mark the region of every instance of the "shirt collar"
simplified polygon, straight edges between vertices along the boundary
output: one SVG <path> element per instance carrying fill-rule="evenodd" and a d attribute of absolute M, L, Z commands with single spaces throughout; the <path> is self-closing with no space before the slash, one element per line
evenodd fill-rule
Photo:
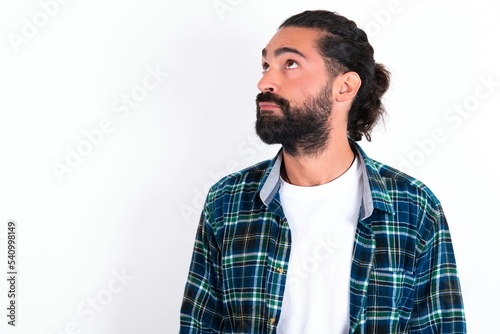
<path fill-rule="evenodd" d="M 278 192 L 279 188 L 280 173 L 282 161 L 282 149 L 280 149 L 274 159 L 270 162 L 269 166 L 266 171 L 259 187 L 258 192 L 262 201 L 265 205 L 269 207 L 270 203 Z"/>
<path fill-rule="evenodd" d="M 394 214 L 394 210 L 392 202 L 384 181 L 379 171 L 380 164 L 369 158 L 357 143 L 350 141 L 351 147 L 356 153 L 362 166 L 362 180 L 363 186 L 362 203 L 360 213 L 360 220 L 363 220 L 372 215 L 374 209 L 382 210 L 390 214 Z M 280 173 L 282 161 L 282 148 L 273 159 L 272 159 L 265 173 L 258 190 L 258 193 L 263 203 L 269 208 L 272 202 L 277 196 L 280 185 Z"/>

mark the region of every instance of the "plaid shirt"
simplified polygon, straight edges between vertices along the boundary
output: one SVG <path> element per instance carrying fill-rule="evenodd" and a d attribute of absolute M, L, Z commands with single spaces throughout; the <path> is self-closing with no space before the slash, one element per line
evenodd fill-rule
<path fill-rule="evenodd" d="M 466 333 L 466 326 L 460 287 L 449 230 L 440 203 L 431 191 L 421 182 L 385 165 L 368 158 L 356 143 L 352 143 L 363 165 L 363 194 L 353 249 L 350 290 L 350 333 Z M 213 186 L 208 194 L 198 228 L 181 310 L 181 333 L 277 333 L 292 243 L 290 230 L 279 199 L 279 176 L 282 158 L 279 152 L 275 158 L 227 176 Z"/>

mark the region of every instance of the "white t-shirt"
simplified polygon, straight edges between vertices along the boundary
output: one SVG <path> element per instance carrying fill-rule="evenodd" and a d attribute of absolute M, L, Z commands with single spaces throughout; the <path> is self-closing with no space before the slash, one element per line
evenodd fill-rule
<path fill-rule="evenodd" d="M 309 187 L 294 186 L 281 180 L 280 194 L 281 202 L 292 233 L 292 246 L 282 309 L 277 332 L 286 334 L 313 333 L 344 334 L 349 332 L 349 297 L 350 275 L 354 238 L 362 196 L 361 165 L 356 157 L 352 166 L 340 177 L 326 184 Z"/>

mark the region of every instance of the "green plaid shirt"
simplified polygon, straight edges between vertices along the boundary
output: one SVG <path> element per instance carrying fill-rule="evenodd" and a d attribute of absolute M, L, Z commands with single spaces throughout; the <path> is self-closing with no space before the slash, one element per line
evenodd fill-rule
<path fill-rule="evenodd" d="M 363 165 L 363 194 L 353 249 L 350 290 L 350 333 L 449 333 L 458 334 L 467 332 L 460 288 L 449 230 L 441 205 L 432 192 L 421 182 L 385 165 L 368 158 L 356 143 L 352 143 Z M 292 243 L 290 230 L 279 199 L 279 178 L 282 156 L 280 152 L 275 158 L 227 176 L 213 186 L 209 192 L 201 216 L 181 309 L 180 333 L 276 333 L 279 321 Z"/>

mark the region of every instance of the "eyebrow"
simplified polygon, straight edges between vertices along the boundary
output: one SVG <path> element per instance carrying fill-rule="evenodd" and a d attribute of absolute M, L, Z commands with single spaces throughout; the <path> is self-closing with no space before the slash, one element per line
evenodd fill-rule
<path fill-rule="evenodd" d="M 274 52 L 274 56 L 277 57 L 285 53 L 293 53 L 298 55 L 302 57 L 302 58 L 306 58 L 303 53 L 298 50 L 294 48 L 288 47 L 283 47 L 276 49 Z M 264 59 L 267 55 L 267 50 L 265 47 L 262 51 L 262 57 L 264 57 Z"/>

